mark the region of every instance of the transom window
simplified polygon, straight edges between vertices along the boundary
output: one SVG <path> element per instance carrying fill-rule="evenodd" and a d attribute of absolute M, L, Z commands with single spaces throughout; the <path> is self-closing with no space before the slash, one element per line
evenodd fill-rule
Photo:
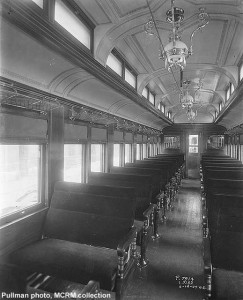
<path fill-rule="evenodd" d="M 108 57 L 106 65 L 109 67 L 115 72 L 119 75 L 122 76 L 122 63 L 114 54 L 110 53 Z"/>
<path fill-rule="evenodd" d="M 132 87 L 136 88 L 136 77 L 131 71 L 126 68 L 125 69 L 125 81 L 129 83 Z"/>
<path fill-rule="evenodd" d="M 243 61 L 240 66 L 239 78 L 240 82 L 243 78 Z"/>
<path fill-rule="evenodd" d="M 106 66 L 113 70 L 116 73 L 120 76 L 121 76 L 124 81 L 125 81 L 135 89 L 137 88 L 137 77 L 136 73 L 126 60 L 123 57 L 116 49 L 113 49 L 109 55 L 107 59 Z"/>
<path fill-rule="evenodd" d="M 149 102 L 153 104 L 154 106 L 155 104 L 155 95 L 153 93 L 149 92 Z"/>
<path fill-rule="evenodd" d="M 89 49 L 91 49 L 91 30 L 77 17 L 75 15 L 63 2 L 62 0 L 55 0 L 55 7 L 54 20 L 66 30 L 79 41 L 85 46 Z"/>
<path fill-rule="evenodd" d="M 219 113 L 222 109 L 222 102 L 220 102 L 219 105 Z"/>
<path fill-rule="evenodd" d="M 38 5 L 42 10 L 43 8 L 43 0 L 31 0 Z"/>
<path fill-rule="evenodd" d="M 148 99 L 148 94 L 149 92 L 147 87 L 146 86 L 143 90 L 142 95 L 144 97 L 147 99 Z"/>
<path fill-rule="evenodd" d="M 5 217 L 11 214 L 19 212 L 24 213 L 26 209 L 33 207 L 41 203 L 41 184 L 42 186 L 41 176 L 42 172 L 41 145 L 0 145 L 0 217 Z"/>

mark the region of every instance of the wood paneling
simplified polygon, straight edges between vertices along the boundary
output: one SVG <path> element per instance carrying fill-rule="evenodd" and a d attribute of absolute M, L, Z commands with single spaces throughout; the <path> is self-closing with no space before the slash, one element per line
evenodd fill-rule
<path fill-rule="evenodd" d="M 45 216 L 47 210 L 44 209 L 41 211 L 33 214 L 24 218 L 3 226 L 0 229 L 0 257 L 7 255 L 15 250 L 28 244 L 41 238 L 43 224 Z"/>

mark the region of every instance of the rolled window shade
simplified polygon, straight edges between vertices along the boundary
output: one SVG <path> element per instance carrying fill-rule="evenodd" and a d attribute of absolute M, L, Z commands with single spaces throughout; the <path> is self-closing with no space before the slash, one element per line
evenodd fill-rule
<path fill-rule="evenodd" d="M 87 128 L 86 126 L 82 126 L 70 124 L 65 124 L 64 131 L 64 141 L 67 142 L 76 142 L 80 140 L 87 140 Z"/>
<path fill-rule="evenodd" d="M 146 135 L 143 135 L 143 140 L 145 143 L 148 139 Z"/>
<path fill-rule="evenodd" d="M 107 130 L 102 128 L 92 128 L 91 131 L 91 140 L 94 141 L 107 141 Z"/>
<path fill-rule="evenodd" d="M 125 138 L 125 142 L 133 142 L 133 134 L 129 132 L 127 132 L 126 131 L 125 136 L 124 140 Z"/>
<path fill-rule="evenodd" d="M 123 132 L 118 131 L 114 131 L 114 141 L 119 142 L 120 142 L 124 141 Z"/>
<path fill-rule="evenodd" d="M 243 134 L 239 136 L 239 139 L 240 145 L 243 145 Z"/>
<path fill-rule="evenodd" d="M 1 113 L 0 114 L 0 138 L 7 139 L 22 139 L 37 140 L 35 139 L 42 140 L 46 140 L 47 136 L 47 122 L 46 120 L 27 117 L 16 115 Z"/>

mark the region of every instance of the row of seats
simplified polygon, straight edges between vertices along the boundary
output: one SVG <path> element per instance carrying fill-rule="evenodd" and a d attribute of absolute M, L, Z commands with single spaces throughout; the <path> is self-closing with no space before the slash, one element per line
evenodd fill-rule
<path fill-rule="evenodd" d="M 207 285 L 207 290 L 208 298 L 219 299 L 243 299 L 243 204 L 243 166 L 241 162 L 226 155 L 214 155 L 211 153 L 206 153 L 202 155 L 201 164 L 201 183 L 203 210 L 203 221 L 205 252 L 205 270 Z"/>
<path fill-rule="evenodd" d="M 165 218 L 165 212 L 171 206 L 183 175 L 184 169 L 183 165 L 184 159 L 183 155 L 158 155 L 158 156 L 131 164 L 127 164 L 124 168 L 112 168 L 110 173 L 91 173 L 87 184 L 63 182 L 57 182 L 50 203 L 43 226 L 42 239 L 17 250 L 8 257 L 9 262 L 27 271 L 28 275 L 36 272 L 74 282 L 86 284 L 91 280 L 99 282 L 101 290 L 115 291 L 117 299 L 121 299 L 129 277 L 137 264 L 141 267 L 145 267 L 148 262 L 146 255 L 146 249 L 151 236 L 154 240 L 159 237 L 158 230 L 158 224 L 160 220 Z M 137 253 L 137 245 L 141 249 Z"/>

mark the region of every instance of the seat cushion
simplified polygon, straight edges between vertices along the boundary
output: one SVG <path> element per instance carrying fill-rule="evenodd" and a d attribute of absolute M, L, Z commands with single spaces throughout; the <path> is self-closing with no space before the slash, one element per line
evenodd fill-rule
<path fill-rule="evenodd" d="M 62 240 L 54 239 L 44 239 L 20 249 L 12 253 L 10 257 L 11 262 L 31 272 L 38 272 L 58 277 L 72 281 L 87 284 L 89 280 L 94 280 L 99 281 L 102 289 L 112 290 L 114 288 L 118 259 L 116 250 L 80 244 Z"/>
<path fill-rule="evenodd" d="M 243 272 L 243 257 L 242 253 L 243 245 L 243 233 L 241 232 L 221 231 L 211 230 L 210 235 L 211 233 L 211 245 L 210 243 L 212 264 L 214 268 L 218 268 L 222 269 L 233 270 Z"/>
<path fill-rule="evenodd" d="M 214 299 L 229 300 L 243 299 L 243 273 L 234 271 L 230 271 L 222 269 L 216 269 L 214 270 L 213 271 L 213 277 L 212 284 Z"/>

